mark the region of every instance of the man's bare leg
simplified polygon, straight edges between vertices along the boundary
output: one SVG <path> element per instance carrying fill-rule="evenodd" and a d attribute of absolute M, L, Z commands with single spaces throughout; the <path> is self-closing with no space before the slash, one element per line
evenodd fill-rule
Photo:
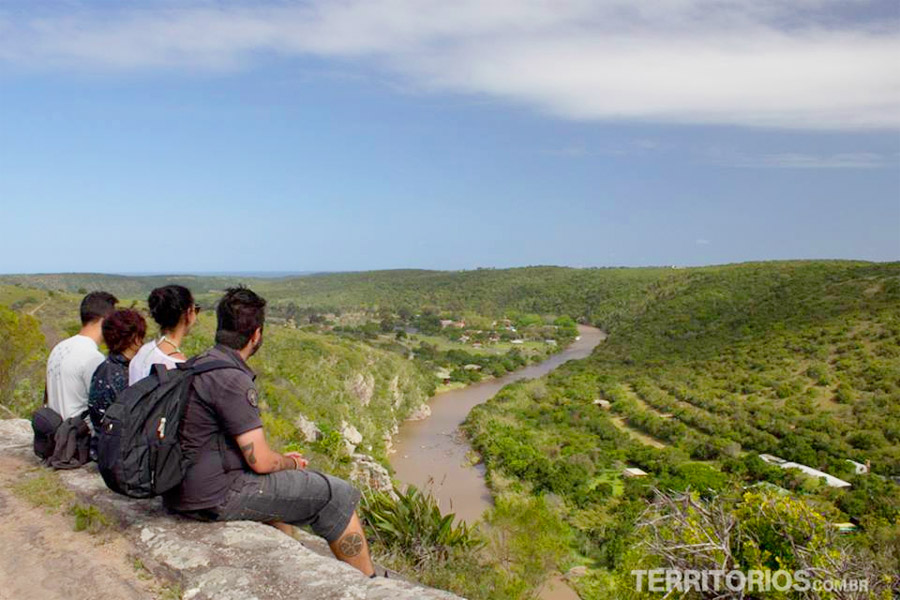
<path fill-rule="evenodd" d="M 293 537 L 293 526 L 284 522 L 276 521 L 267 522 L 267 524 L 275 528 L 292 537 Z"/>
<path fill-rule="evenodd" d="M 355 511 L 347 526 L 338 539 L 328 544 L 336 558 L 353 566 L 365 575 L 370 576 L 376 572 L 370 556 L 369 549 L 362 525 Z"/>

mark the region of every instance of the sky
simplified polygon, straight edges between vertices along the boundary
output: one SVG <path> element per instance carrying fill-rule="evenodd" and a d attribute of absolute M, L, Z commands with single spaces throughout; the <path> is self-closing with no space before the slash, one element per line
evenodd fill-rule
<path fill-rule="evenodd" d="M 461 269 L 548 264 L 576 266 L 700 265 L 776 259 L 837 258 L 900 261 L 900 5 L 893 0 L 659 0 L 644 3 L 622 0 L 253 0 L 93 0 L 0 0 L 0 273 L 59 272 L 289 272 L 412 268 Z"/>

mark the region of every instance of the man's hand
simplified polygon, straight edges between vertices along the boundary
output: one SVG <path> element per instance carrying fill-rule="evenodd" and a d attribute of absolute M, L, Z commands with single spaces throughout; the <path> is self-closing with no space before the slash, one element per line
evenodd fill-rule
<path fill-rule="evenodd" d="M 296 462 L 297 468 L 299 470 L 305 469 L 308 465 L 310 461 L 297 452 L 288 452 L 283 455 L 292 459 Z"/>
<path fill-rule="evenodd" d="M 303 468 L 309 463 L 296 452 L 289 455 L 283 455 L 271 450 L 267 442 L 262 427 L 237 435 L 235 439 L 247 463 L 254 472 L 261 474 L 271 473 L 284 470 L 293 470 Z M 296 455 L 300 459 L 295 459 L 291 455 Z"/>

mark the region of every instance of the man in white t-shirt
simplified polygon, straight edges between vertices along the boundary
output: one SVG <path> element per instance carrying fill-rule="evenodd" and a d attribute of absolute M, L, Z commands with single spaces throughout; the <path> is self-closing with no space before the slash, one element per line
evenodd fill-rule
<path fill-rule="evenodd" d="M 64 420 L 86 411 L 92 375 L 105 357 L 99 352 L 99 345 L 102 340 L 102 325 L 104 318 L 114 311 L 117 300 L 113 295 L 106 292 L 97 291 L 89 293 L 82 301 L 80 311 L 82 327 L 79 333 L 57 344 L 51 352 L 47 362 L 46 381 L 47 402 L 49 407 L 58 413 Z"/>

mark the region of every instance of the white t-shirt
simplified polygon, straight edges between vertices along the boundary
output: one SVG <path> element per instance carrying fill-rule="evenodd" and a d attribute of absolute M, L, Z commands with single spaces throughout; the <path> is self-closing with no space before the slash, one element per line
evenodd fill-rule
<path fill-rule="evenodd" d="M 129 385 L 132 385 L 149 375 L 154 364 L 163 364 L 169 369 L 176 368 L 176 365 L 184 361 L 167 355 L 158 348 L 159 339 L 144 344 L 131 360 L 129 364 Z"/>
<path fill-rule="evenodd" d="M 99 351 L 96 342 L 89 337 L 79 334 L 62 341 L 55 346 L 48 357 L 46 379 L 48 399 L 48 405 L 65 419 L 75 416 L 87 409 L 88 397 L 92 376 L 97 367 L 104 361 L 104 356 Z"/>

